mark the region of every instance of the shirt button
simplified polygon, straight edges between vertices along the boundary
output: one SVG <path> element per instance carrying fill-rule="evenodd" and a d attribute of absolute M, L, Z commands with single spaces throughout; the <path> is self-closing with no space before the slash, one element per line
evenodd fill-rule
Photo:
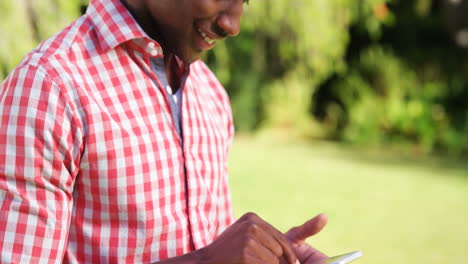
<path fill-rule="evenodd" d="M 153 42 L 149 42 L 151 43 L 148 43 L 147 47 L 149 47 L 147 48 L 151 50 L 155 48 L 155 44 Z"/>
<path fill-rule="evenodd" d="M 154 42 L 149 42 L 146 49 L 149 54 L 150 52 L 150 55 L 154 57 L 160 54 L 159 50 L 161 49 L 157 48 Z"/>
<path fill-rule="evenodd" d="M 152 57 L 153 56 L 157 56 L 159 54 L 157 49 L 152 49 L 150 53 Z"/>

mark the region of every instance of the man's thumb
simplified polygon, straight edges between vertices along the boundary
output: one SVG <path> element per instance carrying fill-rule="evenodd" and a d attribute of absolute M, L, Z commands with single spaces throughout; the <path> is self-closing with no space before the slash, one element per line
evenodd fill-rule
<path fill-rule="evenodd" d="M 299 226 L 295 227 L 291 229 L 285 234 L 288 239 L 293 243 L 297 243 L 303 241 L 309 237 L 310 237 L 318 233 L 324 228 L 328 221 L 328 216 L 322 213 L 309 220 L 303 224 Z"/>

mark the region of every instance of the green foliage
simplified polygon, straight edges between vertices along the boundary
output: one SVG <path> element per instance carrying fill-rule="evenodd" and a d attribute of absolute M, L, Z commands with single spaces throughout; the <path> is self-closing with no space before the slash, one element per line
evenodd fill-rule
<path fill-rule="evenodd" d="M 350 0 L 319 0 L 315 1 L 301 0 L 272 0 L 268 1 L 252 1 L 246 8 L 242 23 L 242 32 L 237 38 L 226 41 L 225 45 L 218 47 L 208 57 L 208 61 L 227 88 L 232 100 L 238 130 L 252 130 L 261 125 L 272 128 L 285 128 L 295 130 L 303 130 L 310 126 L 311 118 L 308 112 L 311 106 L 311 96 L 319 83 L 335 72 L 340 72 L 345 69 L 344 56 L 349 39 L 349 27 L 353 20 L 372 15 L 367 12 L 361 12 L 361 9 L 372 10 L 372 6 L 380 1 L 370 0 L 358 2 Z M 374 21 L 379 25 L 380 21 Z"/>
<path fill-rule="evenodd" d="M 329 120 L 338 120 L 339 125 L 331 126 L 340 139 L 360 144 L 364 143 L 368 144 L 395 143 L 407 145 L 413 145 L 413 149 L 424 152 L 442 151 L 457 154 L 468 153 L 468 109 L 465 102 L 468 97 L 468 62 L 459 58 L 467 58 L 468 52 L 454 45 L 451 41 L 440 15 L 440 10 L 432 9 L 432 1 L 399 1 L 394 5 L 395 23 L 386 25 L 382 30 L 382 39 L 372 37 L 372 32 L 358 31 L 357 35 L 362 39 L 362 35 L 369 35 L 368 45 L 352 46 L 356 49 L 350 52 L 348 67 L 332 85 L 330 90 L 333 98 L 341 104 L 340 111 L 336 111 L 336 103 L 328 103 Z M 357 22 L 358 29 L 362 22 Z"/>
<path fill-rule="evenodd" d="M 362 2 L 353 4 L 354 14 L 353 25 L 361 31 L 369 35 L 372 39 L 376 40 L 380 38 L 382 33 L 382 28 L 386 25 L 393 25 L 395 18 L 393 14 L 389 9 L 387 3 L 392 1 L 382 1 L 379 0 L 375 1 L 368 1 L 368 3 Z"/>
<path fill-rule="evenodd" d="M 1 17 L 0 30 L 2 36 L 0 39 L 0 80 L 3 80 L 11 69 L 19 63 L 22 57 L 39 43 L 58 31 L 79 16 L 79 8 L 82 1 L 58 0 L 43 0 L 39 1 L 31 0 L 22 1 L 6 0 L 0 0 L 0 19 Z"/>
<path fill-rule="evenodd" d="M 289 73 L 281 79 L 273 81 L 264 94 L 264 108 L 267 114 L 267 117 L 265 121 L 265 126 L 270 127 L 280 128 L 284 130 L 289 130 L 293 127 L 293 132 L 303 134 L 312 129 L 312 125 L 308 111 L 310 107 L 310 99 L 314 90 L 312 84 L 306 82 L 305 75 L 300 73 L 297 71 L 289 72 Z"/>
<path fill-rule="evenodd" d="M 32 23 L 34 24 L 31 26 L 36 28 L 39 41 L 47 38 L 51 36 L 57 32 L 68 24 L 73 20 L 79 16 L 79 1 L 59 0 L 37 1 L 33 1 L 29 0 L 31 7 L 30 15 L 33 19 Z"/>
<path fill-rule="evenodd" d="M 435 146 L 450 144 L 450 120 L 442 105 L 437 102 L 444 96 L 444 84 L 436 81 L 426 81 L 421 79 L 412 68 L 405 64 L 391 52 L 377 46 L 365 50 L 348 75 L 335 87 L 335 91 L 343 101 L 349 120 L 349 124 L 343 132 L 344 138 L 350 141 L 364 143 L 391 142 L 414 142 L 420 145 L 424 151 L 432 151 Z"/>
<path fill-rule="evenodd" d="M 3 0 L 0 3 L 0 16 L 1 20 L 0 27 L 0 31 L 2 35 L 0 39 L 0 78 L 2 81 L 9 71 L 11 69 L 18 63 L 20 59 L 26 52 L 34 47 L 32 32 L 29 26 L 25 21 L 28 21 L 27 17 L 25 1 Z"/>

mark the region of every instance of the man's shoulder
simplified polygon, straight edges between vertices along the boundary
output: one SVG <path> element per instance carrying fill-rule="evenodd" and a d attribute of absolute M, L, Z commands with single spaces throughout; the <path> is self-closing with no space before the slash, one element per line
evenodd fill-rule
<path fill-rule="evenodd" d="M 216 76 L 210 69 L 201 59 L 191 64 L 190 74 L 191 76 L 191 84 L 193 88 L 192 91 L 197 94 L 199 99 L 202 100 L 205 105 L 207 105 L 213 109 L 217 109 L 220 114 L 223 118 L 227 118 L 229 124 L 231 122 L 232 114 L 230 102 L 228 94 L 226 90 Z"/>
<path fill-rule="evenodd" d="M 213 72 L 206 64 L 206 63 L 201 60 L 198 60 L 191 64 L 191 77 L 200 85 L 204 87 L 203 91 L 207 92 L 214 93 L 219 99 L 228 100 L 227 94 L 225 89 L 217 77 Z"/>
<path fill-rule="evenodd" d="M 70 71 L 69 69 L 73 67 L 87 56 L 91 55 L 93 49 L 97 49 L 96 41 L 93 37 L 93 26 L 86 16 L 82 16 L 60 31 L 46 40 L 42 42 L 25 56 L 19 64 L 12 72 L 25 68 L 36 68 L 45 72 L 53 79 L 65 77 Z"/>
<path fill-rule="evenodd" d="M 220 89 L 224 91 L 224 87 L 223 86 L 217 77 L 204 61 L 200 60 L 197 60 L 191 64 L 190 69 L 191 73 L 191 77 L 192 77 L 202 82 L 207 84 L 208 86 L 217 90 Z"/>

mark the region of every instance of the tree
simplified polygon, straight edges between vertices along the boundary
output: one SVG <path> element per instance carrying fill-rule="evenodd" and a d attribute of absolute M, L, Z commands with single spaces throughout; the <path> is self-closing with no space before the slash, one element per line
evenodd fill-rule
<path fill-rule="evenodd" d="M 226 86 L 231 96 L 237 127 L 241 130 L 252 130 L 260 126 L 298 131 L 310 131 L 311 117 L 309 112 L 312 96 L 317 86 L 333 73 L 343 71 L 346 66 L 344 57 L 349 38 L 349 26 L 358 18 L 366 18 L 368 24 L 372 24 L 374 30 L 378 30 L 380 23 L 372 14 L 374 5 L 382 1 L 368 0 L 359 1 L 347 0 L 273 0 L 265 1 L 254 1 L 247 7 L 242 23 L 242 33 L 236 38 L 227 41 L 208 56 L 208 61 Z"/>
<path fill-rule="evenodd" d="M 0 38 L 0 79 L 3 80 L 11 69 L 18 64 L 23 56 L 37 45 L 40 41 L 44 40 L 59 30 L 78 17 L 80 13 L 80 7 L 85 3 L 79 0 L 43 0 L 39 1 L 31 0 L 0 0 L 0 15 L 1 19 L 0 28 L 0 32 L 2 32 L 2 38 Z"/>

